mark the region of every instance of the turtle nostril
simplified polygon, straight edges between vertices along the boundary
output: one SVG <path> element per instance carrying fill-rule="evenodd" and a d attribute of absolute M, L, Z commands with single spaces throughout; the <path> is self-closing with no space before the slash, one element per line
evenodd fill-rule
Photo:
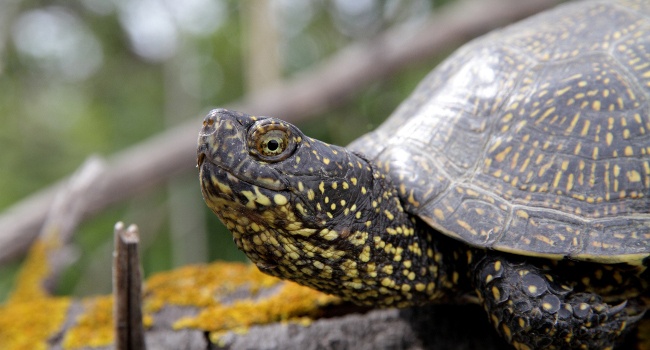
<path fill-rule="evenodd" d="M 216 130 L 217 124 L 218 122 L 215 116 L 211 115 L 209 115 L 203 120 L 203 124 L 200 133 L 201 136 L 205 136 L 213 134 Z"/>

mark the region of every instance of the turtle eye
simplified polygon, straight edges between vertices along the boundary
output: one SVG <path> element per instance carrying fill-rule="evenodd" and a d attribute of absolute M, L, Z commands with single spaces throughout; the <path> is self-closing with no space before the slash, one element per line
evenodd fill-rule
<path fill-rule="evenodd" d="M 278 162 L 290 156 L 295 148 L 295 143 L 291 134 L 290 128 L 284 123 L 268 119 L 263 119 L 254 124 L 249 132 L 249 150 L 251 154 L 264 161 L 269 162 Z"/>
<path fill-rule="evenodd" d="M 261 154 L 268 156 L 274 156 L 282 153 L 286 149 L 288 141 L 287 133 L 279 130 L 271 130 L 265 134 L 260 137 L 257 143 L 257 151 Z"/>

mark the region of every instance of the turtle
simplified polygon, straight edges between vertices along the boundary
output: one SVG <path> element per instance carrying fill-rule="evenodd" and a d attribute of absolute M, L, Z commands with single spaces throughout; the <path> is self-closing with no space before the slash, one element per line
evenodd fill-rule
<path fill-rule="evenodd" d="M 345 147 L 328 144 L 305 135 L 297 127 L 281 119 L 222 109 L 211 110 L 203 121 L 198 140 L 197 157 L 201 190 L 206 203 L 232 233 L 235 243 L 262 272 L 285 279 L 370 307 L 406 307 L 473 300 L 482 305 L 494 329 L 515 349 L 612 349 L 642 320 L 650 305 L 650 42 L 650 1 L 584 1 L 565 4 L 468 42 L 435 68 L 384 123 Z"/>

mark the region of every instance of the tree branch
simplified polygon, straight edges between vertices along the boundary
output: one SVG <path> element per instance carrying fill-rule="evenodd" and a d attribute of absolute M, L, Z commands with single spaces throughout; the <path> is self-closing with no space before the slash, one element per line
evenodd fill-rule
<path fill-rule="evenodd" d="M 257 114 L 278 116 L 294 122 L 307 118 L 341 104 L 373 81 L 387 77 L 408 66 L 443 52 L 491 29 L 530 15 L 555 4 L 557 0 L 464 0 L 452 4 L 436 13 L 421 27 L 394 28 L 370 41 L 351 45 L 316 67 L 261 93 L 251 95 L 227 107 Z M 197 118 L 168 130 L 119 153 L 110 158 L 108 168 L 104 176 L 105 186 L 101 188 L 94 188 L 87 193 L 89 205 L 85 208 L 84 218 L 96 213 L 110 205 L 124 200 L 161 184 L 178 174 L 194 170 L 195 162 L 195 142 L 200 122 Z M 63 180 L 20 201 L 0 215 L 0 263 L 24 253 L 36 236 L 44 221 L 55 194 L 66 180 Z"/>

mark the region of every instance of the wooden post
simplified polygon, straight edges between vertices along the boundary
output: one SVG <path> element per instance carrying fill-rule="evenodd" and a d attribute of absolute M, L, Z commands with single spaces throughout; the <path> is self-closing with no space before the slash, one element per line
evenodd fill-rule
<path fill-rule="evenodd" d="M 122 222 L 118 222 L 115 226 L 114 233 L 115 246 L 113 272 L 114 316 L 115 340 L 115 349 L 120 350 L 142 350 L 146 349 L 144 338 L 144 329 L 142 321 L 142 281 L 138 250 L 139 246 L 139 240 L 138 229 L 136 225 L 130 225 L 126 230 Z"/>

